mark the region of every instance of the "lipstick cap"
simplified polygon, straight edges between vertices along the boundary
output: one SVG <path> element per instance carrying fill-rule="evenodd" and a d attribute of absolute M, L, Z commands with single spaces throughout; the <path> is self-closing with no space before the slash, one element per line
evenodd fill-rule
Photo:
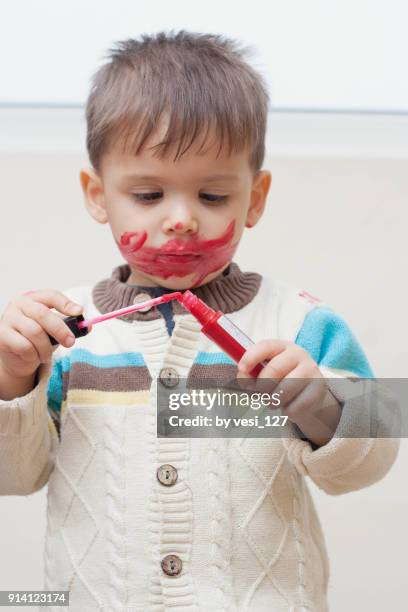
<path fill-rule="evenodd" d="M 69 328 L 76 338 L 84 336 L 89 333 L 89 329 L 86 327 L 79 328 L 77 324 L 78 323 L 85 320 L 82 314 L 75 316 L 70 316 L 63 319 L 64 322 Z M 55 345 L 59 344 L 57 340 L 48 334 L 51 344 Z"/>

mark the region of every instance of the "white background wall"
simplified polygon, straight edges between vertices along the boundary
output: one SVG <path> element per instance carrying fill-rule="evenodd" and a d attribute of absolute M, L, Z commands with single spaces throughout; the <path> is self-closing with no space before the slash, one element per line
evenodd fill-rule
<path fill-rule="evenodd" d="M 82 103 L 87 93 L 90 76 L 114 41 L 148 32 L 174 28 L 220 33 L 240 39 L 256 48 L 252 61 L 264 75 L 270 87 L 274 107 L 295 108 L 340 108 L 378 110 L 408 110 L 408 83 L 406 76 L 408 6 L 404 0 L 261 0 L 226 2 L 216 0 L 194 3 L 189 0 L 155 0 L 151 3 L 132 0 L 72 0 L 65 2 L 50 0 L 3 0 L 0 24 L 0 61 L 1 65 L 0 102 Z"/>
<path fill-rule="evenodd" d="M 254 269 L 294 283 L 327 301 L 349 322 L 366 351 L 378 377 L 408 377 L 407 287 L 406 283 L 408 208 L 408 118 L 354 115 L 278 114 L 271 115 L 266 166 L 272 170 L 273 183 L 265 214 L 256 228 L 246 231 L 235 259 L 243 269 Z M 4 110 L 0 112 L 0 130 L 4 135 L 0 148 L 1 221 L 0 228 L 0 266 L 2 282 L 0 313 L 13 293 L 38 287 L 66 288 L 103 279 L 122 261 L 107 226 L 98 225 L 89 217 L 83 206 L 77 173 L 86 160 L 81 110 Z M 386 478 L 367 489 L 339 497 L 330 497 L 311 485 L 326 535 L 331 563 L 330 599 L 332 612 L 384 612 L 405 612 L 408 493 L 406 474 L 408 447 L 404 439 L 398 460 Z M 42 589 L 42 551 L 45 528 L 46 488 L 30 497 L 0 497 L 0 589 Z"/>

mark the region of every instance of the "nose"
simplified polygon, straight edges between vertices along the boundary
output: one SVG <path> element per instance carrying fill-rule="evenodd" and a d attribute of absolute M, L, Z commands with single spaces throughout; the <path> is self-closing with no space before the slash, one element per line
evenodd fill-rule
<path fill-rule="evenodd" d="M 179 206 L 174 208 L 174 209 L 163 222 L 163 230 L 166 234 L 179 235 L 191 235 L 197 233 L 198 229 L 198 223 L 191 211 L 186 207 L 181 207 Z"/>

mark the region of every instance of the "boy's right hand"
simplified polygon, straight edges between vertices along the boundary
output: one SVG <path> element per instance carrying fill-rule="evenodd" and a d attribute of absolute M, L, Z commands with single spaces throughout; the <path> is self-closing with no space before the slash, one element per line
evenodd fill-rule
<path fill-rule="evenodd" d="M 73 316 L 81 314 L 83 310 L 82 306 L 73 302 L 61 292 L 51 289 L 43 289 L 20 294 L 11 299 L 0 319 L 0 366 L 8 375 L 20 378 L 26 378 L 34 374 L 41 363 L 51 363 L 52 354 L 58 345 L 53 346 L 47 334 L 51 335 L 62 345 L 70 347 L 75 343 L 75 337 L 59 315 L 50 309 L 54 308 L 67 316 Z"/>

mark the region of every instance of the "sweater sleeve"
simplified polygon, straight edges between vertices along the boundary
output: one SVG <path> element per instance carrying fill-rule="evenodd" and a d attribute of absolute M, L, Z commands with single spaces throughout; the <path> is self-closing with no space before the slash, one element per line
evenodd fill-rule
<path fill-rule="evenodd" d="M 332 439 L 325 445 L 318 447 L 307 440 L 301 439 L 301 433 L 297 427 L 289 422 L 288 436 L 283 439 L 290 459 L 300 473 L 307 475 L 322 489 L 331 494 L 336 495 L 368 486 L 381 479 L 389 471 L 395 460 L 399 450 L 400 410 L 396 396 L 375 378 L 362 348 L 344 320 L 329 308 L 320 305 L 308 312 L 295 342 L 307 351 L 317 363 L 322 373 L 327 379 L 329 389 L 342 406 L 341 417 Z"/>
<path fill-rule="evenodd" d="M 54 465 L 54 460 L 58 437 L 53 419 L 48 409 L 48 383 L 53 365 L 49 364 L 40 364 L 36 385 L 27 395 L 9 400 L 0 400 L 0 495 L 28 495 L 42 488 L 47 482 Z"/>

